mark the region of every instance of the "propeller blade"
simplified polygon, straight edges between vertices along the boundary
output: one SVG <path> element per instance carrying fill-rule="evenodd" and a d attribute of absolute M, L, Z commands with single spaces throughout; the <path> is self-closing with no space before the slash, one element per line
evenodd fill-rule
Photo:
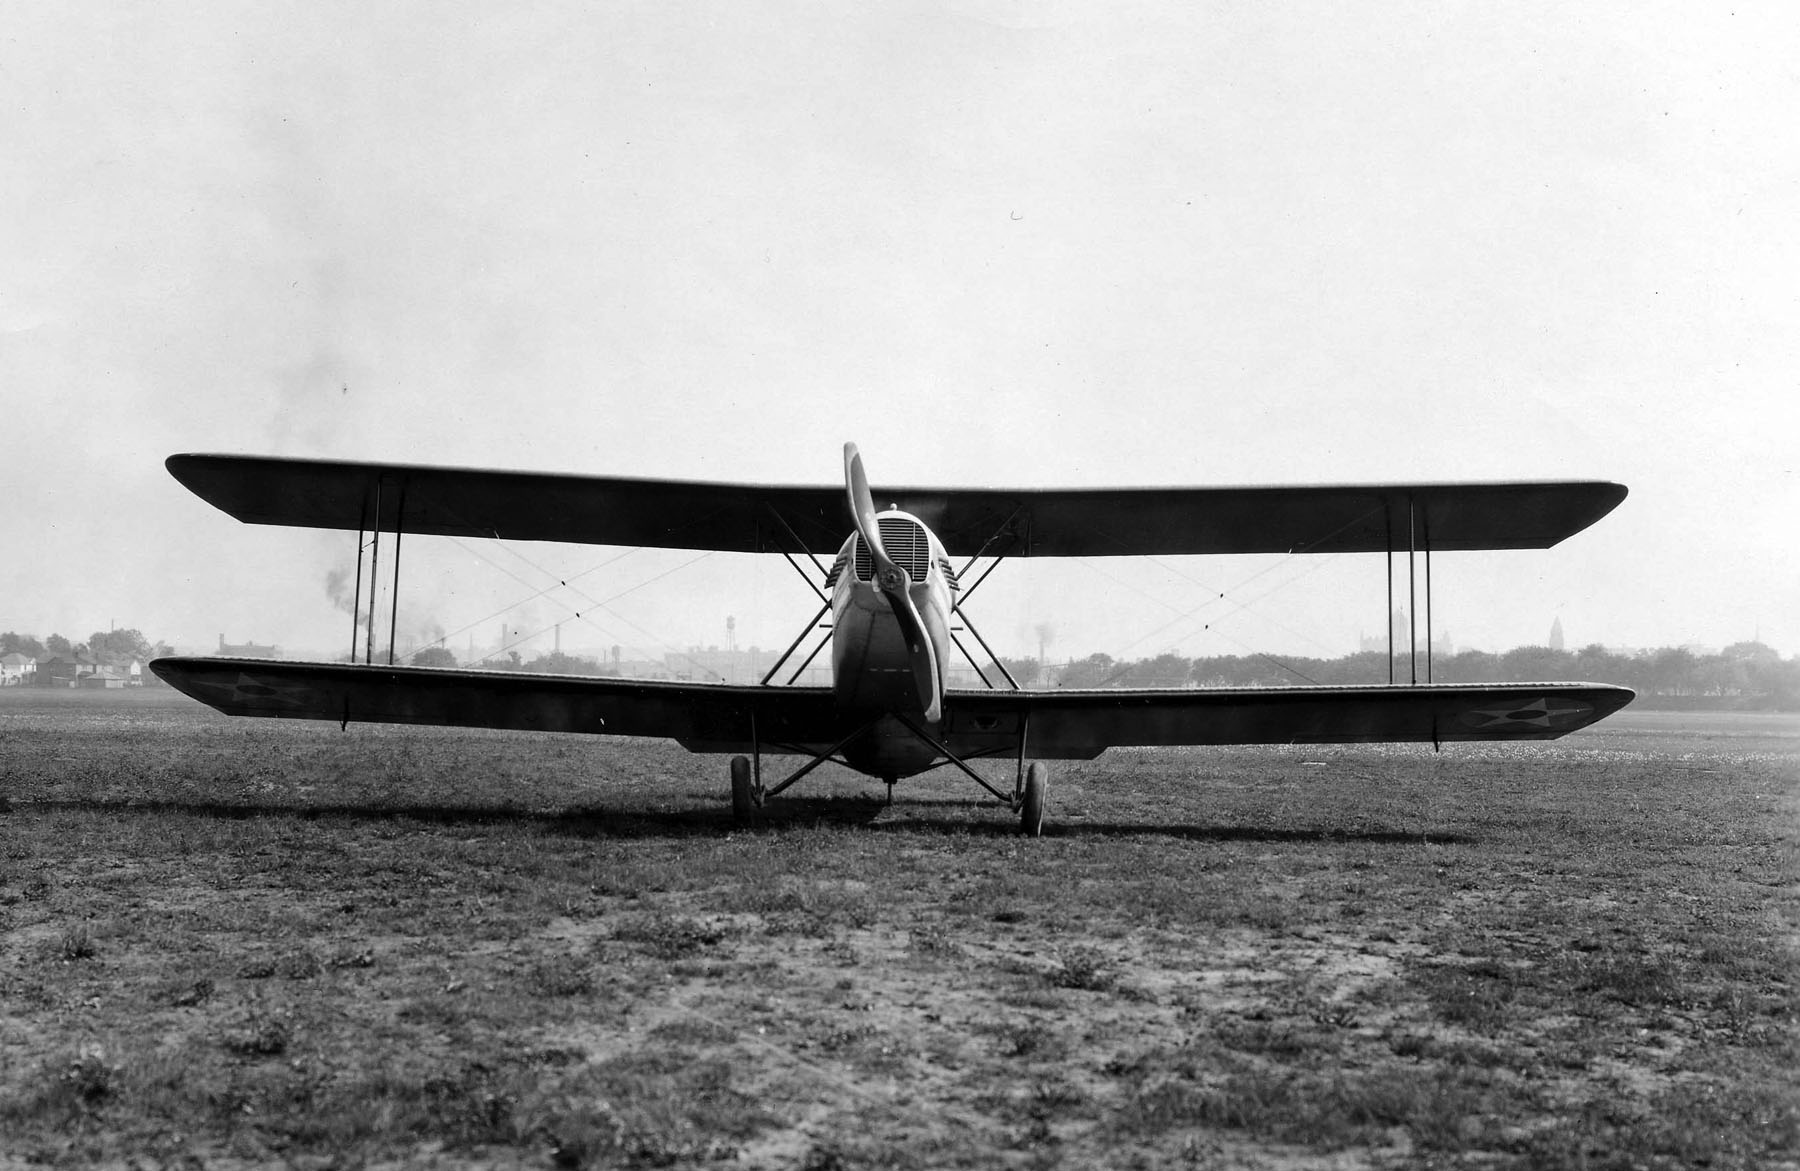
<path fill-rule="evenodd" d="M 912 581 L 906 570 L 889 558 L 882 542 L 871 492 L 858 449 L 853 442 L 846 442 L 844 452 L 847 499 L 861 538 L 871 553 L 877 586 L 888 599 L 908 646 L 918 696 L 927 722 L 936 723 L 941 717 L 941 694 L 939 670 L 935 647 L 910 592 Z"/>
<path fill-rule="evenodd" d="M 915 684 L 926 722 L 935 723 L 941 719 L 941 702 L 938 683 L 939 676 L 935 647 L 909 591 L 903 587 L 887 595 L 909 646 Z M 901 569 L 900 576 L 904 580 L 907 575 Z"/>
<path fill-rule="evenodd" d="M 846 487 L 850 510 L 864 542 L 879 561 L 886 561 L 886 554 L 880 538 L 872 496 L 858 449 L 854 442 L 847 442 L 844 447 Z"/>

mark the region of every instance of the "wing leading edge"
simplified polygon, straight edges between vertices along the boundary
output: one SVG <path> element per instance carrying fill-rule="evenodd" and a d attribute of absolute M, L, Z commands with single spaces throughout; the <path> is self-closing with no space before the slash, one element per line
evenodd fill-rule
<path fill-rule="evenodd" d="M 458 726 L 672 738 L 697 752 L 748 752 L 753 718 L 762 746 L 820 750 L 854 731 L 864 718 L 838 710 L 828 688 L 738 686 L 588 677 L 205 657 L 155 659 L 151 670 L 179 690 L 229 715 Z M 1591 683 L 1526 683 L 1464 686 L 1386 686 L 1273 689 L 1027 692 L 955 691 L 946 696 L 942 739 L 964 757 L 1012 754 L 1023 726 L 1028 757 L 1047 759 L 1091 759 L 1109 747 L 1301 743 L 1434 742 L 1554 739 L 1609 715 L 1634 698 L 1630 689 Z"/>
<path fill-rule="evenodd" d="M 1480 483 L 1069 489 L 877 488 L 877 503 L 895 505 L 925 521 L 952 555 L 1077 556 L 1380 551 L 1416 547 L 1444 550 L 1546 548 L 1610 513 L 1627 494 L 1623 485 L 1600 481 L 1527 481 Z M 786 486 L 590 476 L 230 455 L 182 454 L 165 461 L 176 479 L 210 503 L 246 523 L 596 544 L 766 552 L 801 544 L 811 553 L 833 554 L 852 527 L 841 487 Z"/>

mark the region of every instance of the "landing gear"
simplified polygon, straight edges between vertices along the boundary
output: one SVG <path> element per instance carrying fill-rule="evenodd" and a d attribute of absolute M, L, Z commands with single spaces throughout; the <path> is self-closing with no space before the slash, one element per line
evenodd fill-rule
<path fill-rule="evenodd" d="M 1048 770 L 1042 762 L 1034 762 L 1029 765 L 1021 790 L 1018 805 L 1021 817 L 1020 830 L 1024 836 L 1036 837 L 1042 834 L 1048 782 Z"/>
<path fill-rule="evenodd" d="M 1027 735 L 1031 716 L 1028 709 L 1022 716 L 1016 756 L 1017 773 L 1010 793 L 987 780 L 938 736 L 903 712 L 882 712 L 858 726 L 824 751 L 787 745 L 785 750 L 810 752 L 812 758 L 784 780 L 765 788 L 761 777 L 760 742 L 754 719 L 749 730 L 756 757 L 734 756 L 730 763 L 732 807 L 735 824 L 743 828 L 757 824 L 764 802 L 788 789 L 822 764 L 833 761 L 858 769 L 844 753 L 852 742 L 876 729 L 884 721 L 895 721 L 942 756 L 942 763 L 955 766 L 1002 805 L 1020 816 L 1020 833 L 1034 837 L 1042 835 L 1048 788 L 1048 769 L 1044 763 L 1027 761 Z M 892 805 L 892 789 L 899 776 L 893 773 L 874 774 L 887 786 L 887 803 Z"/>
<path fill-rule="evenodd" d="M 751 762 L 746 756 L 738 755 L 731 758 L 730 767 L 732 808 L 734 820 L 739 827 L 751 826 L 755 821 L 759 800 Z"/>

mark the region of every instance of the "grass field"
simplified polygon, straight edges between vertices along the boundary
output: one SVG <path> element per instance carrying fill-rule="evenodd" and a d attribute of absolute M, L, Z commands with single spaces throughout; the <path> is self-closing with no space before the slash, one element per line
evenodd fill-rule
<path fill-rule="evenodd" d="M 0 704 L 0 1164 L 753 1167 L 1800 1167 L 1800 722 L 1790 717 L 1631 712 L 1550 745 L 1127 751 L 1053 770 L 1048 836 L 1022 841 L 1013 818 L 949 774 L 901 785 L 890 808 L 876 786 L 828 767 L 776 802 L 754 833 L 730 827 L 723 761 L 655 742 L 231 720 L 169 693 L 9 692 Z"/>

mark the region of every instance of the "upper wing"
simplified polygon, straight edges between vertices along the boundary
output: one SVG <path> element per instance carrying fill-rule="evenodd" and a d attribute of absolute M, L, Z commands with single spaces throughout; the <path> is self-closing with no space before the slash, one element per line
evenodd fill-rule
<path fill-rule="evenodd" d="M 1540 548 L 1553 545 L 1601 518 L 1625 498 L 1626 488 L 1606 481 L 1341 486 L 1047 489 L 877 488 L 875 500 L 913 513 L 934 530 L 952 555 L 1069 556 L 1381 551 L 1415 546 L 1437 550 Z M 416 533 L 620 545 L 763 552 L 802 545 L 813 553 L 834 554 L 852 527 L 842 486 L 778 486 L 590 476 L 189 453 L 168 458 L 170 473 L 202 498 L 245 522 L 336 529 L 378 528 Z"/>
<path fill-rule="evenodd" d="M 1301 743 L 1440 742 L 1475 740 L 1554 739 L 1599 720 L 1625 706 L 1635 695 L 1629 688 L 1589 683 L 1524 683 L 1467 685 L 1304 687 L 1274 689 L 1045 691 L 1041 692 L 957 691 L 946 697 L 944 739 L 958 753 L 976 755 L 1015 751 L 1021 726 L 1026 728 L 1026 756 L 1041 758 L 1090 759 L 1108 747 Z"/>
<path fill-rule="evenodd" d="M 150 668 L 175 688 L 230 715 L 666 737 L 685 741 L 750 746 L 752 719 L 764 742 L 829 745 L 841 737 L 842 722 L 827 688 L 737 686 L 489 671 L 314 663 L 214 657 L 174 657 L 152 660 Z"/>

